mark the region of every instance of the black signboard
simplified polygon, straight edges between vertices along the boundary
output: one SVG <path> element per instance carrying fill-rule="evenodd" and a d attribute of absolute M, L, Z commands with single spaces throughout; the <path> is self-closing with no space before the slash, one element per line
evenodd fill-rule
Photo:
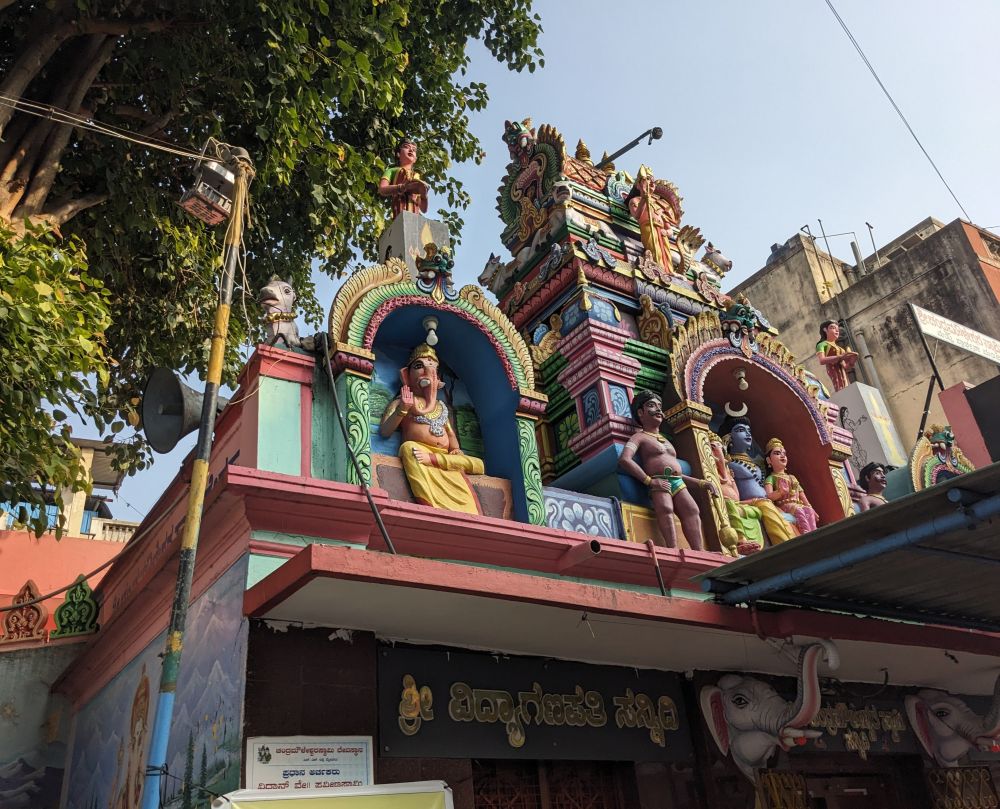
<path fill-rule="evenodd" d="M 650 761 L 677 761 L 691 758 L 692 748 L 677 674 L 494 654 L 398 646 L 380 646 L 378 661 L 379 740 L 382 756 Z"/>

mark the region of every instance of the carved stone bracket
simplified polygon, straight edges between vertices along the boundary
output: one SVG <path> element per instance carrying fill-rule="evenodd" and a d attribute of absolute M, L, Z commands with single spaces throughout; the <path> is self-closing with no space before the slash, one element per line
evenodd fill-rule
<path fill-rule="evenodd" d="M 834 441 L 830 445 L 830 458 L 831 462 L 842 463 L 852 456 L 852 446 Z"/>
<path fill-rule="evenodd" d="M 29 579 L 15 595 L 11 604 L 14 608 L 3 614 L 0 636 L 0 643 L 10 643 L 45 639 L 45 626 L 49 611 L 40 603 L 29 603 L 39 598 L 40 592 L 34 581 Z"/>
<path fill-rule="evenodd" d="M 664 421 L 674 430 L 683 429 L 689 426 L 693 422 L 707 427 L 712 417 L 712 409 L 706 405 L 690 400 L 684 400 L 670 408 L 663 414 Z"/>
<path fill-rule="evenodd" d="M 335 374 L 346 372 L 370 379 L 373 373 L 375 354 L 365 349 L 338 342 L 335 346 L 335 351 L 332 357 L 333 370 Z"/>
<path fill-rule="evenodd" d="M 548 397 L 543 394 L 536 392 L 529 395 L 521 395 L 517 409 L 517 415 L 529 418 L 537 418 L 543 415 L 547 406 L 548 401 Z"/>
<path fill-rule="evenodd" d="M 833 480 L 840 503 L 845 517 L 852 516 L 854 513 L 853 503 L 850 490 L 844 472 L 842 465 L 843 459 L 839 462 L 833 457 L 837 454 L 836 449 L 830 460 L 830 473 Z M 850 454 L 850 450 L 848 447 L 848 458 Z"/>
<path fill-rule="evenodd" d="M 641 312 L 638 317 L 638 325 L 640 338 L 645 342 L 656 347 L 669 351 L 672 345 L 672 335 L 671 324 L 666 314 L 655 305 L 649 295 L 642 294 L 640 298 Z"/>
<path fill-rule="evenodd" d="M 82 574 L 73 586 L 67 591 L 65 601 L 55 610 L 54 617 L 57 628 L 50 633 L 50 638 L 65 638 L 95 633 L 98 629 L 97 619 L 99 608 L 92 590 Z"/>

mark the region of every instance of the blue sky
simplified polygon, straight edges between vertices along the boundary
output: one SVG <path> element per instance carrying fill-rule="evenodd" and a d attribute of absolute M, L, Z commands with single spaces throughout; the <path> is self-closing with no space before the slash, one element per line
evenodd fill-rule
<path fill-rule="evenodd" d="M 727 283 L 734 284 L 762 267 L 773 243 L 782 243 L 807 223 L 818 234 L 817 217 L 831 234 L 855 230 L 866 255 L 872 250 L 865 221 L 872 223 L 879 247 L 930 214 L 946 222 L 962 215 L 843 33 L 824 0 L 617 0 L 544 0 L 534 5 L 542 20 L 546 67 L 532 74 L 510 72 L 493 63 L 479 43 L 473 44 L 469 80 L 486 82 L 491 100 L 486 110 L 473 116 L 471 125 L 487 152 L 486 162 L 453 167 L 473 197 L 456 257 L 456 283 L 473 283 L 491 251 L 502 253 L 494 197 L 509 156 L 500 138 L 505 118 L 527 118 L 559 128 L 571 152 L 581 137 L 597 159 L 604 150 L 612 152 L 652 126 L 662 126 L 665 136 L 651 146 L 641 145 L 616 163 L 634 173 L 641 161 L 677 185 L 684 200 L 685 222 L 695 225 L 735 262 Z M 1000 226 L 1000 172 L 996 144 L 1000 130 L 1000 50 L 996 45 L 1000 8 L 996 0 L 835 0 L 835 5 L 974 222 L 983 226 Z M 112 511 L 122 519 L 137 519 L 151 507 L 195 441 L 191 435 L 171 455 L 158 458 L 153 469 L 125 481 Z M 319 297 L 328 307 L 339 283 L 317 278 Z M 850 260 L 849 236 L 831 240 L 834 254 Z M 431 198 L 431 211 L 445 203 Z"/>

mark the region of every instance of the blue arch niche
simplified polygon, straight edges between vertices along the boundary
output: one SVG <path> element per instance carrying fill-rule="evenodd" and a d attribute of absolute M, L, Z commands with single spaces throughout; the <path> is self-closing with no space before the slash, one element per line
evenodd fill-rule
<path fill-rule="evenodd" d="M 372 348 L 377 357 L 373 382 L 386 386 L 395 397 L 401 386 L 398 370 L 404 366 L 413 348 L 427 338 L 422 319 L 433 314 L 438 320 L 438 344 L 434 347 L 441 361 L 451 369 L 467 392 L 479 421 L 483 440 L 486 475 L 508 479 L 511 484 L 513 515 L 517 521 L 529 522 L 516 419 L 520 393 L 512 387 L 506 373 L 504 360 L 497 352 L 497 348 L 475 324 L 454 313 L 431 306 L 410 305 L 394 310 L 383 321 L 374 337 Z M 377 450 L 376 438 L 373 434 L 373 450 Z"/>

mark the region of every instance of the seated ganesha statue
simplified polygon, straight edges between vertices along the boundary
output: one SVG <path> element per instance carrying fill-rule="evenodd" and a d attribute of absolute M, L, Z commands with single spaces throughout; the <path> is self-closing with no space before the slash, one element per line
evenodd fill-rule
<path fill-rule="evenodd" d="M 447 405 L 438 399 L 438 393 L 444 384 L 438 377 L 439 362 L 435 349 L 423 342 L 412 351 L 406 367 L 400 369 L 401 393 L 387 405 L 380 423 L 380 434 L 386 438 L 399 429 L 403 435 L 399 455 L 408 482 L 417 502 L 443 509 L 474 514 L 482 513 L 477 497 L 466 476 L 470 474 L 479 475 L 485 473 L 482 459 L 465 455 L 460 448 Z"/>

